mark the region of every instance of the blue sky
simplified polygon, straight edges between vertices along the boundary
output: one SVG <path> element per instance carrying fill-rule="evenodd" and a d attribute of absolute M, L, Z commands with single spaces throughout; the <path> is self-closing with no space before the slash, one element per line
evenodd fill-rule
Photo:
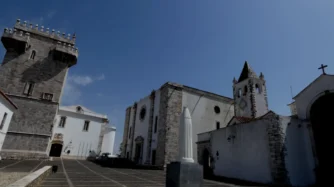
<path fill-rule="evenodd" d="M 117 127 L 116 150 L 121 141 L 125 114 L 125 108 L 168 81 L 172 81 L 227 96 L 232 97 L 232 80 L 234 76 L 238 78 L 245 59 L 258 74 L 262 71 L 267 82 L 267 89 L 270 108 L 280 114 L 290 114 L 287 105 L 291 100 L 290 85 L 295 95 L 322 73 L 317 69 L 322 63 L 329 65 L 326 71 L 334 75 L 334 0 L 315 1 L 307 0 L 284 1 L 252 0 L 229 1 L 221 0 L 163 0 L 64 1 L 16 1 L 12 0 L 0 7 L 0 28 L 12 27 L 18 18 L 68 33 L 76 32 L 79 51 L 78 64 L 70 69 L 62 104 L 66 105 L 81 104 L 94 111 L 108 115 L 111 121 Z M 5 50 L 1 46 L 0 56 L 3 57 Z"/>

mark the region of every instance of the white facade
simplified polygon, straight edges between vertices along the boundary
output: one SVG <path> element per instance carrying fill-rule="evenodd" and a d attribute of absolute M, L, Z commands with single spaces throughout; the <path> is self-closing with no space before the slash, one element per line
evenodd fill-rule
<path fill-rule="evenodd" d="M 62 144 L 61 153 L 61 157 L 68 158 L 80 159 L 84 159 L 88 157 L 90 153 L 94 153 L 99 154 L 102 145 L 99 146 L 102 142 L 105 128 L 108 122 L 107 116 L 95 113 L 81 106 L 72 106 L 68 107 L 59 107 L 54 126 L 53 131 L 52 139 L 50 141 L 49 150 L 51 155 L 53 143 L 57 137 L 57 135 L 61 134 L 61 140 L 59 140 Z M 114 142 L 115 130 L 109 134 L 105 140 L 105 147 L 113 147 Z M 64 120 L 65 118 L 65 122 L 61 122 Z"/>
<path fill-rule="evenodd" d="M 255 182 L 270 184 L 280 184 L 296 186 L 308 186 L 325 179 L 322 172 L 326 172 L 330 167 L 326 162 L 332 158 L 330 150 L 323 146 L 328 140 L 324 139 L 331 136 L 330 126 L 333 122 L 332 117 L 333 111 L 328 109 L 334 105 L 334 75 L 323 74 L 321 75 L 296 96 L 292 99 L 296 100 L 289 104 L 292 116 L 280 116 L 271 111 L 264 115 L 250 118 L 248 113 L 253 111 L 250 110 L 246 113 L 241 113 L 245 116 L 235 116 L 229 123 L 227 127 L 210 132 L 198 134 L 198 145 L 201 149 L 198 154 L 202 155 L 210 149 L 211 158 L 203 157 L 200 163 L 212 163 L 205 167 L 211 167 L 215 175 Z M 255 97 L 253 101 L 265 101 L 264 97 L 259 94 L 260 100 Z M 238 100 L 243 96 L 237 96 L 235 105 L 239 104 Z M 319 159 L 323 159 L 322 163 L 321 168 L 319 165 Z M 311 107 L 315 107 L 311 116 Z M 235 85 L 240 84 L 234 79 Z M 266 104 L 260 102 L 260 105 L 265 106 Z M 254 75 L 247 72 L 246 75 Z M 246 78 L 242 81 L 248 82 Z M 317 178 L 317 174 L 322 177 Z M 321 152 L 322 157 L 319 156 Z"/>
<path fill-rule="evenodd" d="M 8 97 L 0 90 L 0 149 L 1 151 L 2 147 L 6 134 L 8 130 L 11 119 L 13 114 L 17 108 L 14 103 L 12 103 Z"/>
<path fill-rule="evenodd" d="M 203 96 L 199 94 L 183 91 L 182 94 L 182 107 L 187 107 L 190 112 L 192 120 L 192 128 L 193 154 L 195 162 L 197 162 L 197 146 L 196 141 L 198 143 L 197 134 L 214 130 L 217 128 L 217 122 L 221 128 L 225 127 L 230 120 L 234 115 L 234 108 L 233 104 L 228 104 Z M 216 113 L 214 109 L 216 105 L 219 107 L 220 111 L 219 113 Z"/>
<path fill-rule="evenodd" d="M 224 97 L 225 100 L 230 100 L 229 104 L 221 99 L 223 96 L 221 96 L 185 86 L 186 89 L 182 90 L 182 98 L 180 108 L 186 107 L 189 109 L 192 119 L 192 136 L 193 154 L 195 162 L 197 162 L 197 134 L 204 132 L 211 131 L 217 128 L 221 128 L 225 127 L 234 114 L 234 108 L 232 103 L 232 99 Z M 129 158 L 133 160 L 136 156 L 136 144 L 135 139 L 142 136 L 143 140 L 142 149 L 138 163 L 141 164 L 152 164 L 153 160 L 152 155 L 157 149 L 159 129 L 163 129 L 159 123 L 160 115 L 161 90 L 159 88 L 155 93 L 153 111 L 153 116 L 151 140 L 151 144 L 150 151 L 148 146 L 149 134 L 149 126 L 151 113 L 150 109 L 152 100 L 149 95 L 138 101 L 136 110 L 132 106 L 130 110 L 128 133 L 123 136 L 127 136 L 128 146 L 126 146 L 125 157 L 129 154 Z M 144 118 L 142 119 L 140 114 L 143 107 L 146 108 L 146 113 Z M 133 123 L 135 112 L 136 111 L 135 125 Z M 173 118 L 179 118 L 182 116 L 170 116 Z M 219 112 L 215 112 L 215 108 L 219 108 Z M 133 130 L 135 132 L 132 138 L 131 135 Z M 131 151 L 131 141 L 133 138 L 132 147 Z M 208 96 L 208 94 L 215 95 L 213 96 Z"/>
<path fill-rule="evenodd" d="M 103 138 L 101 150 L 101 153 L 111 153 L 109 154 L 114 155 L 114 146 L 115 138 L 116 128 L 114 127 L 110 127 L 112 128 L 108 128 L 108 130 L 104 133 Z"/>
<path fill-rule="evenodd" d="M 299 94 L 294 97 L 297 110 L 298 117 L 301 119 L 308 119 L 309 117 L 311 107 L 314 102 L 319 98 L 325 94 L 325 91 L 332 93 L 334 92 L 334 83 L 333 85 L 334 79 L 334 75 L 321 75 L 316 79 L 302 91 Z"/>
<path fill-rule="evenodd" d="M 269 183 L 273 183 L 272 170 L 272 161 L 270 147 L 270 139 L 268 133 L 268 128 L 273 124 L 269 118 L 267 119 L 261 119 L 250 122 L 227 127 L 222 129 L 211 132 L 211 147 L 213 156 L 215 161 L 213 166 L 215 175 L 255 182 L 268 184 Z M 315 177 L 313 172 L 314 164 L 314 159 L 312 153 L 312 148 L 307 124 L 297 119 L 280 115 L 280 125 L 284 134 L 285 140 L 285 164 L 290 182 L 293 186 L 306 186 L 315 183 Z M 202 134 L 200 138 L 203 139 L 207 138 L 207 134 Z"/>

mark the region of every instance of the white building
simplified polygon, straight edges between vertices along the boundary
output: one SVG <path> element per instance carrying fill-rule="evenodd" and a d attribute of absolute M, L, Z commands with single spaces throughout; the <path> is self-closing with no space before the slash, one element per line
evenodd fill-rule
<path fill-rule="evenodd" d="M 101 152 L 102 153 L 109 153 L 114 156 L 113 152 L 114 148 L 115 137 L 116 129 L 115 127 L 107 127 L 105 130 L 102 143 Z"/>
<path fill-rule="evenodd" d="M 17 108 L 17 106 L 3 93 L 0 89 L 0 151 L 1 151 L 4 140 L 13 114 Z"/>
<path fill-rule="evenodd" d="M 234 90 L 235 110 L 236 116 L 233 117 L 226 127 L 209 132 L 198 134 L 198 153 L 199 161 L 204 167 L 205 171 L 212 170 L 215 175 L 255 182 L 270 184 L 301 186 L 308 186 L 318 182 L 320 183 L 331 180 L 326 175 L 327 170 L 331 169 L 330 165 L 333 155 L 326 145 L 330 145 L 331 128 L 334 123 L 334 110 L 330 109 L 334 106 L 334 76 L 325 74 L 321 75 L 294 98 L 295 101 L 289 105 L 291 110 L 292 116 L 284 116 L 278 115 L 268 109 L 268 105 L 266 100 L 266 86 L 263 74 L 258 77 L 249 66 L 245 63 L 244 69 L 240 76 L 239 80 L 234 80 Z"/>
<path fill-rule="evenodd" d="M 69 106 L 67 107 L 61 106 L 58 111 L 57 116 L 55 120 L 53 131 L 52 139 L 50 141 L 48 151 L 49 149 L 49 156 L 58 157 L 78 159 L 86 159 L 89 155 L 100 154 L 103 143 L 102 144 L 106 130 L 108 130 L 107 137 L 112 137 L 106 139 L 105 145 L 109 147 L 108 151 L 111 151 L 111 155 L 114 152 L 109 148 L 113 147 L 114 141 L 115 132 L 116 128 L 108 128 L 108 120 L 106 115 L 97 114 L 82 106 Z"/>
<path fill-rule="evenodd" d="M 205 132 L 224 127 L 234 114 L 233 103 L 233 99 L 198 89 L 183 85 L 168 82 L 158 89 L 151 92 L 151 94 L 136 102 L 131 106 L 126 109 L 126 114 L 121 155 L 134 161 L 139 164 L 164 165 L 175 160 L 178 153 L 178 128 L 183 107 L 188 107 L 193 117 L 193 150 L 194 160 L 197 161 L 197 133 Z"/>

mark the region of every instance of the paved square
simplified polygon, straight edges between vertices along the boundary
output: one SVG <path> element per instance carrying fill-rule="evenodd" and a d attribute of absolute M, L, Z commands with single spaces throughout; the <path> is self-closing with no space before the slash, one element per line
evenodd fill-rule
<path fill-rule="evenodd" d="M 54 165 L 58 165 L 58 173 L 52 174 L 47 178 L 43 182 L 39 187 L 122 187 L 165 187 L 165 172 L 160 170 L 142 170 L 126 169 L 114 168 L 102 167 L 93 163 L 88 161 L 66 160 L 55 160 L 46 164 Z M 204 186 L 209 187 L 222 187 L 233 186 L 231 185 L 225 184 L 218 182 L 205 180 Z"/>

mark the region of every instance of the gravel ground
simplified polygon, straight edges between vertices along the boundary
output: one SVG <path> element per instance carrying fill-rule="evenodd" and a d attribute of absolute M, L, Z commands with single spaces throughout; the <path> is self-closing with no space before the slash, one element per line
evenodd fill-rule
<path fill-rule="evenodd" d="M 28 174 L 30 173 L 28 172 L 1 172 L 0 170 L 0 187 L 4 187 L 22 178 Z"/>

